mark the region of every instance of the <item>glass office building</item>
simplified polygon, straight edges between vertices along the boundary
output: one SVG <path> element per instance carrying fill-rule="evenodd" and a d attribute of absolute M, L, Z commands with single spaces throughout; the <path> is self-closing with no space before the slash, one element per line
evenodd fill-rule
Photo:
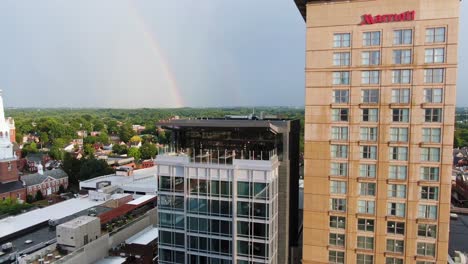
<path fill-rule="evenodd" d="M 159 197 L 160 263 L 286 263 L 278 261 L 289 249 L 289 223 L 294 222 L 293 236 L 297 239 L 297 206 L 294 215 L 290 215 L 290 188 L 297 188 L 298 181 L 290 185 L 290 174 L 282 173 L 281 166 L 290 166 L 289 148 L 292 137 L 291 126 L 298 123 L 294 121 L 243 120 L 178 120 L 160 124 L 172 130 L 172 147 L 161 151 L 156 160 L 159 185 L 158 193 Z M 280 189 L 280 181 L 287 181 L 289 188 Z M 287 198 L 281 204 L 279 199 L 283 196 Z M 278 228 L 282 223 L 283 229 Z"/>

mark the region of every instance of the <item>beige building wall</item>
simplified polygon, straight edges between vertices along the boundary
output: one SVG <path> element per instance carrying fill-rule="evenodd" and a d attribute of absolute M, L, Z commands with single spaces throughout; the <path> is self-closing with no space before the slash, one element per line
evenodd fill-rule
<path fill-rule="evenodd" d="M 450 184 L 456 91 L 459 0 L 364 0 L 360 1 L 307 1 L 306 75 L 304 221 L 303 263 L 329 263 L 333 254 L 344 254 L 344 263 L 410 263 L 447 263 L 450 201 Z M 413 9 L 415 13 L 415 20 L 361 25 L 362 15 L 399 14 Z M 443 48 L 443 63 L 426 63 L 426 49 Z M 399 45 L 394 44 L 395 30 L 411 29 L 411 43 Z M 432 28 L 444 28 L 444 40 L 437 43 L 426 42 L 427 31 Z M 407 64 L 394 64 L 394 50 L 411 50 L 411 61 Z M 398 84 L 393 81 L 393 70 L 412 70 L 409 83 Z M 379 65 L 363 65 L 362 52 L 380 51 Z M 380 31 L 380 45 L 365 46 L 363 42 L 364 33 Z M 442 101 L 427 102 L 424 91 L 429 88 L 442 89 Z M 350 47 L 334 47 L 334 35 L 341 33 L 350 34 Z M 422 179 L 421 172 L 424 167 L 439 168 L 439 178 L 431 181 Z M 428 69 L 443 69 L 444 76 L 441 83 L 428 83 Z M 375 84 L 363 84 L 362 71 L 379 71 L 379 81 Z M 440 142 L 424 142 L 423 129 L 433 128 L 435 133 L 440 129 Z M 406 177 L 399 179 L 391 179 L 389 166 L 402 166 L 407 168 Z M 435 225 L 437 230 L 435 237 L 418 235 L 418 225 L 421 229 L 423 224 Z M 391 202 L 405 204 L 403 216 L 390 216 L 388 207 Z M 334 53 L 349 53 L 350 65 L 334 66 Z M 349 84 L 333 85 L 334 72 L 349 72 Z M 403 185 L 406 190 L 402 198 L 389 197 L 389 185 Z M 426 113 L 429 109 L 441 109 L 442 116 L 439 122 L 427 122 Z M 378 98 L 376 102 L 363 102 L 363 90 L 378 89 Z M 397 102 L 391 98 L 399 88 L 409 89 L 408 101 Z M 363 122 L 364 109 L 378 109 L 378 119 L 374 122 Z M 346 176 L 332 175 L 332 163 L 347 163 Z M 347 157 L 339 158 L 332 157 L 332 145 L 347 146 Z M 374 220 L 374 231 L 363 231 L 358 229 L 358 219 Z M 391 221 L 404 224 L 404 234 L 390 234 L 387 227 Z M 362 177 L 361 166 L 365 164 L 375 165 L 376 170 L 375 177 Z M 340 108 L 348 110 L 348 121 L 333 121 L 333 112 Z M 376 140 L 363 140 L 360 129 L 377 128 Z M 359 213 L 358 200 L 375 204 L 373 213 Z M 427 219 L 419 213 L 425 205 L 437 210 L 435 219 Z M 339 211 L 331 208 L 332 198 L 345 199 L 347 209 Z M 348 102 L 334 102 L 334 90 L 348 91 Z M 438 192 L 433 199 L 422 199 L 423 187 L 435 187 Z M 334 228 L 330 226 L 330 217 L 345 217 L 345 228 Z M 347 129 L 348 136 L 337 139 L 332 138 L 332 126 Z M 407 152 L 408 160 L 394 160 L 391 152 L 395 147 Z M 358 235 L 373 238 L 368 249 L 358 248 Z M 440 158 L 433 161 L 423 161 L 422 157 L 429 148 L 435 154 L 440 149 Z M 410 113 L 406 122 L 396 122 L 393 115 L 401 109 Z M 331 181 L 346 185 L 344 194 L 331 193 Z M 345 245 L 334 245 L 329 234 L 345 234 Z M 364 183 L 375 184 L 375 195 L 361 195 Z M 407 128 L 407 140 L 396 140 L 390 133 L 402 127 L 402 136 Z M 399 247 L 403 241 L 403 252 L 393 252 L 387 244 L 393 238 Z M 436 246 L 434 256 L 429 252 L 423 257 L 422 243 Z M 363 148 L 376 149 L 375 158 L 363 159 Z M 373 262 L 359 262 L 358 257 L 364 257 Z M 341 262 L 341 255 L 336 260 Z"/>

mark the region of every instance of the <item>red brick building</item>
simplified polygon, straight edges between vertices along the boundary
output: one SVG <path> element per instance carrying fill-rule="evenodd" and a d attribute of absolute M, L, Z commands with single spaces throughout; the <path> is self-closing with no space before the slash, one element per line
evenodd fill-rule
<path fill-rule="evenodd" d="M 18 171 L 18 161 L 14 151 L 14 147 L 12 143 L 15 141 L 15 131 L 14 120 L 11 118 L 5 119 L 3 103 L 3 99 L 0 92 L 0 199 L 4 200 L 4 199 L 8 198 L 24 200 L 26 199 L 26 190 L 22 181 L 20 181 Z"/>
<path fill-rule="evenodd" d="M 62 169 L 58 169 L 42 171 L 41 168 L 38 173 L 31 174 L 22 176 L 21 179 L 24 183 L 27 189 L 26 193 L 29 195 L 36 196 L 37 191 L 41 191 L 44 197 L 58 192 L 61 184 L 65 189 L 68 187 L 68 176 Z"/>

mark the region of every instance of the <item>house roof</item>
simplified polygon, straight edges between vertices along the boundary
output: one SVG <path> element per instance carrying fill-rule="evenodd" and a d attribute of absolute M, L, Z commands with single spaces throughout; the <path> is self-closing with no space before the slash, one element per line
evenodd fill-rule
<path fill-rule="evenodd" d="M 26 157 L 26 158 L 28 161 L 32 161 L 38 163 L 42 163 L 43 160 L 42 160 L 44 156 L 48 155 L 47 154 L 41 153 L 29 153 Z"/>
<path fill-rule="evenodd" d="M 22 189 L 24 188 L 23 183 L 20 181 L 13 181 L 15 182 L 4 183 L 0 183 L 0 194 L 3 193 L 9 192 L 17 190 Z"/>
<path fill-rule="evenodd" d="M 44 171 L 44 174 L 41 174 L 37 173 L 21 176 L 21 180 L 25 182 L 26 186 L 30 186 L 39 184 L 43 182 L 49 177 L 51 177 L 55 179 L 59 179 L 68 177 L 68 175 L 61 169 L 56 169 L 52 170 L 48 170 Z"/>

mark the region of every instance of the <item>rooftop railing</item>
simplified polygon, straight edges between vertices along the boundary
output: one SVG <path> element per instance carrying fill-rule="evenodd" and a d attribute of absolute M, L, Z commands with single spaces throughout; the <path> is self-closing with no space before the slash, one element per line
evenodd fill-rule
<path fill-rule="evenodd" d="M 267 150 L 259 150 L 257 151 L 253 150 L 211 149 L 200 148 L 196 149 L 195 148 L 187 149 L 177 149 L 168 146 L 159 149 L 159 155 L 164 156 L 184 157 L 188 157 L 190 162 L 198 163 L 219 164 L 232 164 L 233 160 L 247 160 L 270 161 L 277 157 L 277 149 Z"/>

